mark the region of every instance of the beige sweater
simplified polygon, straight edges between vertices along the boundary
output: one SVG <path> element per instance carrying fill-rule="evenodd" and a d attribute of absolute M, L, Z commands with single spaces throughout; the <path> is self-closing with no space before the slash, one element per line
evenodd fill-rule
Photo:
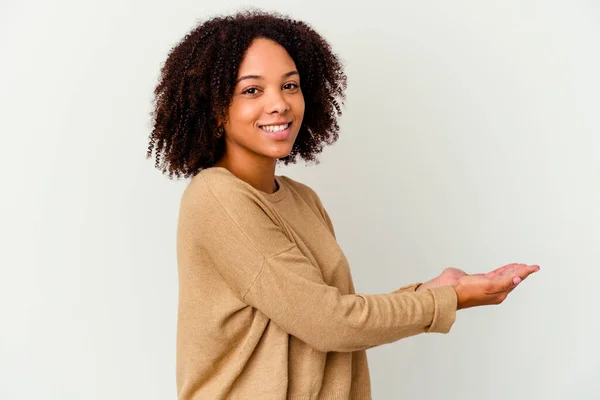
<path fill-rule="evenodd" d="M 448 333 L 455 319 L 457 302 L 455 290 L 449 286 L 416 292 L 417 283 L 402 287 L 392 293 L 375 295 L 356 294 L 347 260 L 336 241 L 333 226 L 317 194 L 307 186 L 284 176 L 275 176 L 280 189 L 271 195 L 258 191 L 226 169 L 217 167 L 204 170 L 192 178 L 181 199 L 177 241 L 179 276 L 179 302 L 177 348 L 177 383 L 179 399 L 352 400 L 372 399 L 366 349 L 425 332 Z"/>

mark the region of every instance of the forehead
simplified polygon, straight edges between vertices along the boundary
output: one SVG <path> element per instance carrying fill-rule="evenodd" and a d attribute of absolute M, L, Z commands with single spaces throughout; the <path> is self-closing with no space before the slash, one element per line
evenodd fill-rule
<path fill-rule="evenodd" d="M 278 43 L 268 39 L 259 38 L 254 40 L 248 48 L 244 56 L 240 65 L 238 76 L 253 74 L 265 76 L 274 75 L 279 77 L 283 74 L 296 69 L 296 65 L 285 49 Z"/>

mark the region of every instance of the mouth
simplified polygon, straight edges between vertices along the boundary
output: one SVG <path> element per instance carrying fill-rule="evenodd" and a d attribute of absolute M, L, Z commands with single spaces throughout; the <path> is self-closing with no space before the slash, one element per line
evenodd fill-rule
<path fill-rule="evenodd" d="M 267 125 L 259 125 L 259 127 L 264 134 L 271 139 L 276 140 L 285 140 L 289 138 L 291 132 L 291 128 L 292 122 L 287 122 Z"/>
<path fill-rule="evenodd" d="M 271 133 L 275 133 L 279 132 L 284 131 L 290 127 L 291 126 L 291 122 L 286 122 L 288 123 L 271 124 L 267 125 L 259 125 L 259 128 L 267 132 Z"/>

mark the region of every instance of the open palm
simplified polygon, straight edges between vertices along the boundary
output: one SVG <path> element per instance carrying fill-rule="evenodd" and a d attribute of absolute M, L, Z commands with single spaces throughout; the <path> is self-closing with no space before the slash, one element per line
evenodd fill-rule
<path fill-rule="evenodd" d="M 501 280 L 510 276 L 517 277 L 517 281 L 513 282 L 516 286 L 523 278 L 520 277 L 522 276 L 526 277 L 529 273 L 538 271 L 540 267 L 536 265 L 530 266 L 525 264 L 511 263 L 486 273 L 469 274 L 457 268 L 447 268 L 438 276 L 419 286 L 417 290 L 424 290 L 435 287 L 450 285 L 455 285 L 461 279 L 467 276 L 477 278 L 470 281 L 473 283 L 477 283 L 484 284 L 484 280 L 494 281 Z"/>
<path fill-rule="evenodd" d="M 467 275 L 460 278 L 454 287 L 457 294 L 459 309 L 469 307 L 502 303 L 514 288 L 531 274 L 539 271 L 539 266 L 535 265 L 517 264 L 509 264 L 485 274 L 481 274 Z"/>

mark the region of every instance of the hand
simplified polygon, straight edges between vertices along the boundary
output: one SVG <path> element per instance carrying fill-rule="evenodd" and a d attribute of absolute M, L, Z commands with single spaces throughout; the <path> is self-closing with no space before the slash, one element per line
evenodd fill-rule
<path fill-rule="evenodd" d="M 446 268 L 440 275 L 418 286 L 416 290 L 419 291 L 429 289 L 435 287 L 450 285 L 451 286 L 455 285 L 459 279 L 467 275 L 464 271 L 454 268 Z"/>
<path fill-rule="evenodd" d="M 493 271 L 483 274 L 467 275 L 462 277 L 453 285 L 457 294 L 458 303 L 457 308 L 460 309 L 485 305 L 500 304 L 505 300 L 508 295 L 521 281 L 526 279 L 529 275 L 536 272 L 540 269 L 538 265 L 515 264 L 508 264 Z"/>
<path fill-rule="evenodd" d="M 511 263 L 492 271 L 485 274 L 476 274 L 481 275 L 492 279 L 496 279 L 517 273 L 520 270 L 528 266 L 525 264 Z M 535 267 L 533 272 L 538 272 L 536 271 L 540 269 L 538 265 L 533 265 L 530 267 Z"/>

